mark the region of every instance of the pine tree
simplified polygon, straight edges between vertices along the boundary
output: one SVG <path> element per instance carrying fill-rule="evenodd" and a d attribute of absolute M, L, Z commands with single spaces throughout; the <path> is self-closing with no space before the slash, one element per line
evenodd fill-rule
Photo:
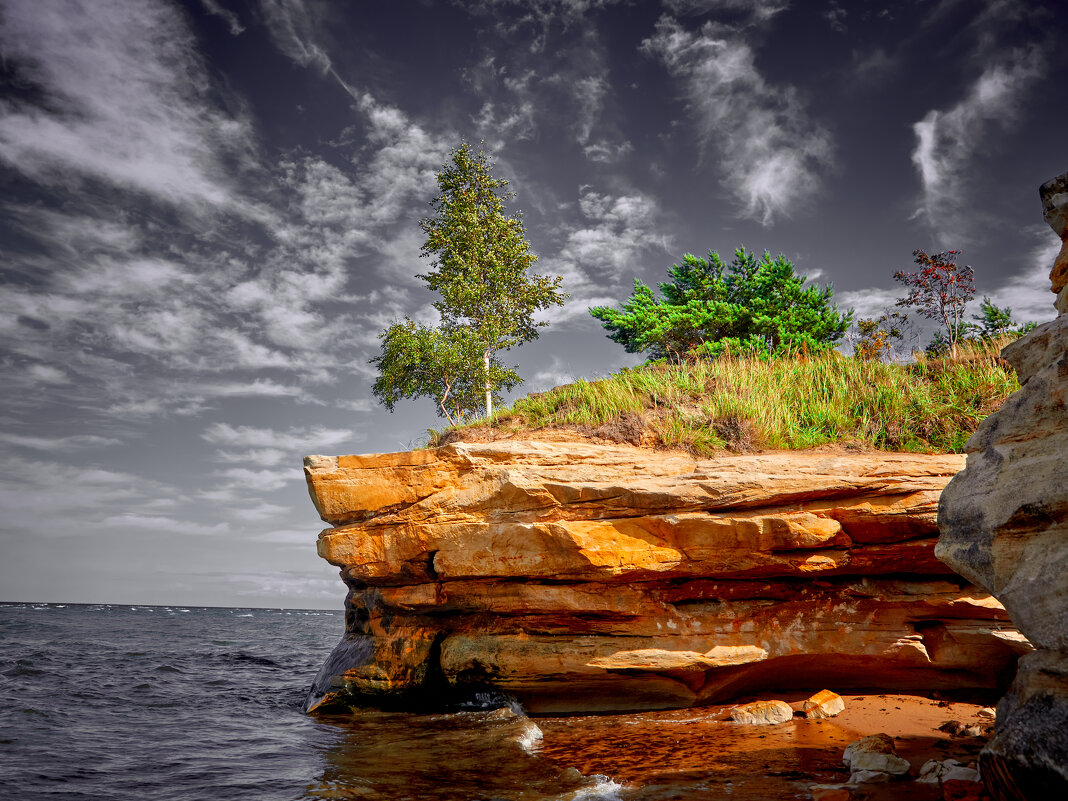
<path fill-rule="evenodd" d="M 830 349 L 845 332 L 852 318 L 852 310 L 842 315 L 830 300 L 833 294 L 831 287 L 806 286 L 806 277 L 795 274 L 793 265 L 782 255 L 773 258 L 766 250 L 760 259 L 754 253 L 738 247 L 729 266 L 716 252 L 710 251 L 706 260 L 687 253 L 681 265 L 674 265 L 668 270 L 671 281 L 658 284 L 662 297 L 658 299 L 650 287 L 636 279 L 633 295 L 618 308 L 594 307 L 589 311 L 610 332 L 608 336 L 631 353 L 649 352 L 652 359 L 711 358 L 726 352 L 772 354 Z"/>

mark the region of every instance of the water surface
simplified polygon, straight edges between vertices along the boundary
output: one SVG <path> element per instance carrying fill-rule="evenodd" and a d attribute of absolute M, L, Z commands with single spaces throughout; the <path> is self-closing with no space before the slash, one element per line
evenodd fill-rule
<path fill-rule="evenodd" d="M 299 711 L 312 679 L 343 631 L 343 613 L 328 611 L 89 605 L 0 604 L 0 799 L 257 799 L 435 799 L 448 800 L 607 799 L 638 800 L 806 797 L 811 780 L 844 780 L 839 761 L 842 746 L 855 734 L 828 722 L 795 721 L 760 732 L 720 721 L 721 708 L 623 715 L 529 718 L 518 707 L 423 715 L 374 711 L 314 718 Z"/>

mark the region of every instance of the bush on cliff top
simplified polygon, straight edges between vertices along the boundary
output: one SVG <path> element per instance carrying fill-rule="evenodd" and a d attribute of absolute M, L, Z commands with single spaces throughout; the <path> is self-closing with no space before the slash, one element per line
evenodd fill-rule
<path fill-rule="evenodd" d="M 911 364 L 901 365 L 847 358 L 832 352 L 801 358 L 758 359 L 729 358 L 678 365 L 653 364 L 629 369 L 595 381 L 582 381 L 524 397 L 479 423 L 430 433 L 429 446 L 460 440 L 496 439 L 535 430 L 562 429 L 593 438 L 657 447 L 682 448 L 700 456 L 723 450 L 802 449 L 828 444 L 913 452 L 960 452 L 977 425 L 1019 387 L 1013 370 L 997 356 L 1003 342 L 963 346 L 955 358 L 929 359 L 921 356 Z"/>

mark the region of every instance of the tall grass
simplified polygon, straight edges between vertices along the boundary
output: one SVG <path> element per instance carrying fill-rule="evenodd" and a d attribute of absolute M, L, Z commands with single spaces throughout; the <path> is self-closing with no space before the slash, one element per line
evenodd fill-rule
<path fill-rule="evenodd" d="M 907 365 L 857 360 L 832 353 L 804 358 L 725 358 L 680 365 L 652 365 L 629 369 L 595 381 L 581 380 L 545 393 L 529 395 L 496 412 L 490 420 L 431 434 L 430 445 L 459 439 L 509 435 L 537 429 L 569 428 L 594 437 L 664 447 L 682 448 L 703 456 L 720 450 L 801 449 L 827 444 L 849 444 L 859 447 L 918 452 L 960 452 L 978 423 L 1019 387 L 1014 372 L 996 356 L 1002 343 L 963 346 L 953 358 L 931 359 L 921 357 Z"/>

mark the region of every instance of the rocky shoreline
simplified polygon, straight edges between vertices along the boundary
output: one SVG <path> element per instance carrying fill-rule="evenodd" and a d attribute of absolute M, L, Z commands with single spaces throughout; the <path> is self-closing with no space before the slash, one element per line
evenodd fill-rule
<path fill-rule="evenodd" d="M 969 439 L 967 462 L 956 456 L 816 451 L 732 455 L 712 459 L 576 439 L 458 443 L 410 453 L 306 458 L 305 471 L 314 505 L 331 527 L 319 534 L 318 554 L 339 568 L 347 589 L 345 635 L 313 683 L 305 708 L 322 712 L 369 705 L 439 705 L 489 693 L 519 700 L 532 714 L 563 715 L 704 707 L 768 691 L 824 690 L 812 699 L 762 697 L 721 711 L 740 728 L 763 728 L 785 742 L 792 759 L 818 738 L 818 725 L 834 718 L 837 727 L 858 713 L 837 693 L 865 687 L 854 703 L 893 697 L 905 718 L 869 716 L 835 752 L 844 764 L 830 768 L 827 753 L 797 773 L 811 798 L 827 800 L 899 798 L 905 781 L 912 799 L 1042 799 L 1068 796 L 1068 487 L 1064 477 L 1068 429 L 1068 172 L 1041 187 L 1046 218 L 1065 243 L 1050 274 L 1059 316 L 1003 350 L 1023 386 Z M 993 710 L 975 706 L 973 721 L 948 720 L 936 727 L 916 708 L 947 703 L 929 696 L 935 690 L 1004 692 L 989 743 Z M 971 764 L 938 751 L 928 732 L 902 744 L 893 726 L 928 728 L 968 739 Z M 819 782 L 845 770 L 845 781 Z"/>
<path fill-rule="evenodd" d="M 559 714 L 677 708 L 713 703 L 768 689 L 868 688 L 884 692 L 1006 687 L 1018 655 L 1030 650 L 998 602 L 935 559 L 937 499 L 946 483 L 964 464 L 958 456 L 816 451 L 734 455 L 703 461 L 678 453 L 579 441 L 458 443 L 427 451 L 348 457 L 308 457 L 305 469 L 313 499 L 323 518 L 336 525 L 319 535 L 319 554 L 340 569 L 347 587 L 345 636 L 316 680 L 307 707 L 407 703 L 424 708 L 438 699 L 494 690 L 516 698 L 533 714 Z"/>
<path fill-rule="evenodd" d="M 936 554 L 954 569 L 1001 600 L 1015 622 L 1038 650 L 1022 658 L 1013 685 L 1000 704 L 996 734 L 981 756 L 985 780 L 997 799 L 1068 798 L 1068 481 L 1065 476 L 1068 465 L 1068 176 L 1067 172 L 1040 187 L 1045 218 L 1063 242 L 1049 278 L 1059 316 L 1006 347 L 1001 354 L 1016 370 L 1022 388 L 984 421 L 967 443 L 967 464 L 942 493 L 939 515 L 941 534 Z"/>

